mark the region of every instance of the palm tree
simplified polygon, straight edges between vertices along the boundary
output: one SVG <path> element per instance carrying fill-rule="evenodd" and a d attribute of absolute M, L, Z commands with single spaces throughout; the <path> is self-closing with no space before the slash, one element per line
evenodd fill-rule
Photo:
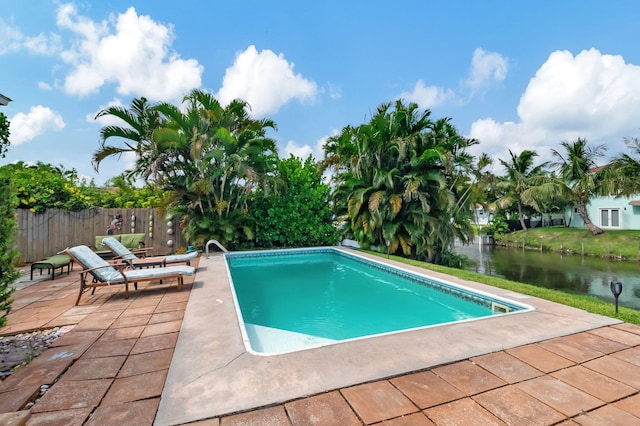
<path fill-rule="evenodd" d="M 621 153 L 613 159 L 607 168 L 603 172 L 606 178 L 607 186 L 607 192 L 620 196 L 632 196 L 640 193 L 640 139 L 636 138 L 629 138 L 624 140 L 632 154 Z"/>
<path fill-rule="evenodd" d="M 322 166 L 334 168 L 334 201 L 338 216 L 348 220 L 350 233 L 364 247 L 392 253 L 400 252 L 406 256 L 437 261 L 447 251 L 458 224 L 451 218 L 456 206 L 455 196 L 448 186 L 446 171 L 449 151 L 455 153 L 458 148 L 457 131 L 444 120 L 434 123 L 429 119 L 430 111 L 419 112 L 416 104 L 405 105 L 399 99 L 394 105 L 386 103 L 379 106 L 369 123 L 356 127 L 346 126 L 340 134 L 329 139 L 325 145 L 325 159 Z M 458 158 L 453 158 L 451 164 L 457 163 Z"/>
<path fill-rule="evenodd" d="M 506 161 L 499 159 L 506 171 L 505 177 L 498 185 L 499 189 L 502 190 L 502 195 L 496 200 L 496 204 L 503 209 L 509 208 L 515 204 L 521 226 L 524 231 L 528 230 L 524 220 L 524 207 L 530 205 L 530 201 L 522 197 L 535 181 L 535 179 L 540 178 L 545 175 L 546 162 L 534 167 L 534 158 L 538 155 L 535 151 L 525 150 L 518 155 L 509 150 L 510 160 Z"/>
<path fill-rule="evenodd" d="M 606 183 L 604 179 L 603 169 L 598 167 L 597 159 L 603 157 L 606 147 L 602 145 L 588 148 L 586 139 L 579 138 L 575 141 L 570 143 L 565 141 L 560 144 L 564 149 L 564 154 L 554 149 L 552 153 L 557 160 L 555 164 L 562 180 L 571 195 L 572 200 L 575 204 L 577 212 L 592 235 L 598 235 L 604 231 L 590 221 L 586 207 L 589 203 L 592 196 L 606 191 Z"/>
<path fill-rule="evenodd" d="M 254 237 L 247 220 L 247 198 L 259 182 L 268 187 L 265 183 L 276 164 L 277 152 L 275 141 L 265 136 L 267 128 L 276 128 L 272 120 L 252 120 L 247 113 L 248 104 L 240 100 L 233 101 L 225 108 L 211 95 L 201 90 L 194 90 L 184 98 L 187 107 L 185 112 L 170 104 L 160 104 L 156 108 L 167 120 L 164 126 L 155 130 L 152 139 L 162 161 L 156 165 L 155 173 L 162 177 L 161 183 L 168 192 L 166 204 L 174 213 L 187 218 L 184 230 L 186 236 L 194 243 L 200 243 L 209 238 L 214 238 L 225 244 L 237 242 L 241 234 L 250 239 Z"/>
<path fill-rule="evenodd" d="M 99 149 L 94 152 L 92 162 L 96 171 L 98 171 L 100 163 L 108 157 L 119 156 L 126 153 L 136 153 L 136 167 L 128 172 L 128 177 L 139 177 L 148 178 L 152 163 L 157 157 L 157 153 L 152 141 L 152 135 L 154 130 L 162 126 L 163 122 L 162 118 L 153 105 L 151 105 L 145 97 L 133 99 L 129 109 L 118 106 L 110 106 L 98 112 L 95 118 L 113 116 L 124 122 L 125 126 L 108 125 L 102 128 L 100 132 L 101 145 Z M 112 138 L 121 141 L 124 146 L 112 145 L 106 145 Z"/>
<path fill-rule="evenodd" d="M 486 170 L 493 165 L 493 160 L 486 153 L 482 153 L 470 166 L 469 173 L 471 177 L 467 190 L 463 195 L 468 198 L 468 208 L 472 210 L 474 215 L 475 223 L 478 223 L 477 211 L 476 207 L 479 205 L 483 207 L 485 211 L 489 211 L 491 204 L 495 201 L 496 181 L 496 177 L 491 171 Z"/>

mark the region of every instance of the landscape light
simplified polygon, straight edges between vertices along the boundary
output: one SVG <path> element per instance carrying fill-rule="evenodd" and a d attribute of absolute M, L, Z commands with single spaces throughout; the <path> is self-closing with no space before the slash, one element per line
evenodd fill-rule
<path fill-rule="evenodd" d="M 611 291 L 614 296 L 615 300 L 615 307 L 616 315 L 618 312 L 618 299 L 621 293 L 622 293 L 622 289 L 623 287 L 621 282 L 617 281 L 611 281 L 610 286 Z"/>

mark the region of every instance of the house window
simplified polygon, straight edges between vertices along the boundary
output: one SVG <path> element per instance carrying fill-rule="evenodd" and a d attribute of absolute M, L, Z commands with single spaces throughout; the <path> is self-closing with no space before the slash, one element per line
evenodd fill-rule
<path fill-rule="evenodd" d="M 609 209 L 600 209 L 600 227 L 616 228 L 620 228 L 620 208 L 611 208 Z"/>

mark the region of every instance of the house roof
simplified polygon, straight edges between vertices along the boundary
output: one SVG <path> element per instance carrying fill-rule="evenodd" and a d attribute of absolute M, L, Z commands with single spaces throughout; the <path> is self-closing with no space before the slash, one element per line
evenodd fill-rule
<path fill-rule="evenodd" d="M 628 204 L 634 206 L 640 206 L 640 199 L 636 199 L 638 200 L 630 200 Z"/>
<path fill-rule="evenodd" d="M 1 94 L 0 95 L 0 105 L 5 106 L 11 101 L 13 100 Z"/>

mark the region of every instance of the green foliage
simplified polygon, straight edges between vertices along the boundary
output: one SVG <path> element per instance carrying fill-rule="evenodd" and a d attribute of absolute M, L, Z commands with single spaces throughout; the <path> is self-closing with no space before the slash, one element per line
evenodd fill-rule
<path fill-rule="evenodd" d="M 502 165 L 506 170 L 506 174 L 497 185 L 501 192 L 501 197 L 495 202 L 499 207 L 508 211 L 514 207 L 523 230 L 528 230 L 525 221 L 525 216 L 529 216 L 534 210 L 530 206 L 536 202 L 531 197 L 527 198 L 527 194 L 531 192 L 531 187 L 535 186 L 535 181 L 541 179 L 547 174 L 545 169 L 547 162 L 534 167 L 534 158 L 539 155 L 534 151 L 528 150 L 523 150 L 520 154 L 516 154 L 509 150 L 510 157 L 509 161 L 499 160 Z"/>
<path fill-rule="evenodd" d="M 62 166 L 54 166 L 40 162 L 34 165 L 28 165 L 22 161 L 0 167 L 0 178 L 4 177 L 12 181 L 16 192 L 14 199 L 14 208 L 28 209 L 35 213 L 42 213 L 48 208 L 55 208 L 71 211 L 77 211 L 93 207 L 114 208 L 145 208 L 158 207 L 161 203 L 163 193 L 159 188 L 149 185 L 141 189 L 136 188 L 123 176 L 117 176 L 107 183 L 108 188 L 97 187 L 92 181 L 88 182 L 79 178 L 75 169 L 67 170 Z"/>
<path fill-rule="evenodd" d="M 10 123 L 6 116 L 0 112 L 0 158 L 4 158 L 7 150 L 10 144 L 9 140 L 10 132 Z"/>
<path fill-rule="evenodd" d="M 124 175 L 120 175 L 111 179 L 105 184 L 106 190 L 102 191 L 100 206 L 104 208 L 155 208 L 161 205 L 164 193 L 161 189 L 156 186 L 148 184 L 142 188 L 135 188 L 130 180 Z"/>
<path fill-rule="evenodd" d="M 476 142 L 461 137 L 447 119 L 429 120 L 430 111 L 419 111 L 416 104 L 405 105 L 399 100 L 394 104 L 382 104 L 368 123 L 355 128 L 348 126 L 338 135 L 329 139 L 325 147 L 326 157 L 324 164 L 335 169 L 335 190 L 333 194 L 336 216 L 347 223 L 349 233 L 363 248 L 392 253 L 401 253 L 405 256 L 437 262 L 455 262 L 448 252 L 454 236 L 467 241 L 473 232 L 470 225 L 471 214 L 468 177 L 463 173 L 473 160 L 464 150 Z"/>
<path fill-rule="evenodd" d="M 254 223 L 255 231 L 255 245 L 262 248 L 281 247 L 301 247 L 334 245 L 338 242 L 339 230 L 333 225 L 332 214 L 329 202 L 329 196 L 330 190 L 327 184 L 322 183 L 322 176 L 311 156 L 304 161 L 296 157 L 292 156 L 279 162 L 276 175 L 281 185 L 281 190 L 267 192 L 269 188 L 260 188 L 249 207 L 250 215 Z"/>
<path fill-rule="evenodd" d="M 22 161 L 0 167 L 0 178 L 10 179 L 13 183 L 16 193 L 14 208 L 28 209 L 36 213 L 42 213 L 48 208 L 57 208 L 74 211 L 85 209 L 94 206 L 98 191 L 93 183 L 87 183 L 79 179 L 75 170 L 65 170 L 63 166 L 56 167 L 51 165 L 39 162 L 35 165 L 28 165 Z"/>
<path fill-rule="evenodd" d="M 505 233 L 509 231 L 509 227 L 507 223 L 507 219 L 504 214 L 504 211 L 499 210 L 494 213 L 493 218 L 488 226 L 482 228 L 482 233 L 485 235 L 495 236 L 497 234 L 501 234 Z"/>
<path fill-rule="evenodd" d="M 253 239 L 253 231 L 248 214 L 248 202 L 252 193 L 259 184 L 266 188 L 277 161 L 276 142 L 265 136 L 267 128 L 276 128 L 271 120 L 254 120 L 248 116 L 248 103 L 236 99 L 224 108 L 211 94 L 195 89 L 185 97 L 186 111 L 167 103 L 152 107 L 160 116 L 157 127 L 151 132 L 145 132 L 151 139 L 144 139 L 133 148 L 144 161 L 145 166 L 139 161 L 132 174 L 146 179 L 152 177 L 154 182 L 167 192 L 163 202 L 172 214 L 183 219 L 183 232 L 190 244 L 199 246 L 209 239 L 214 238 L 227 247 L 234 247 L 244 239 Z"/>
<path fill-rule="evenodd" d="M 16 227 L 13 196 L 11 181 L 5 177 L 0 179 L 0 328 L 6 324 L 6 317 L 10 311 L 12 300 L 10 296 L 13 291 L 12 285 L 19 276 L 13 265 L 13 261 L 17 256 L 17 252 L 14 247 L 13 242 Z"/>
<path fill-rule="evenodd" d="M 586 227 L 595 235 L 601 234 L 603 230 L 591 222 L 586 207 L 594 195 L 608 195 L 610 188 L 605 180 L 603 170 L 594 171 L 598 166 L 598 162 L 603 156 L 606 150 L 606 145 L 588 146 L 587 139 L 579 138 L 572 142 L 562 142 L 563 151 L 552 150 L 552 155 L 557 159 L 556 163 L 561 177 L 563 190 L 569 195 L 576 206 L 578 214 L 582 219 Z"/>

